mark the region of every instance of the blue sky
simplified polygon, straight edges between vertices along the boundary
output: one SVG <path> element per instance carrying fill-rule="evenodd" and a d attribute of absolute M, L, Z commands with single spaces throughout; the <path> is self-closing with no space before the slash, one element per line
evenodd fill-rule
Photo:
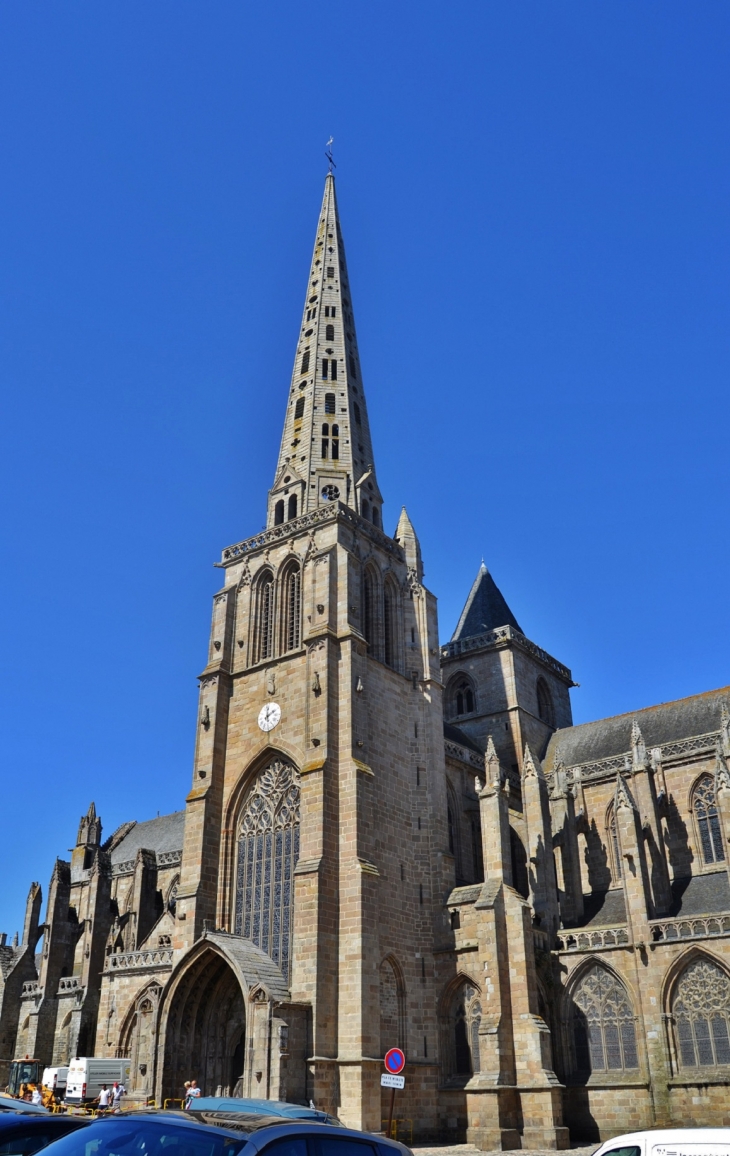
<path fill-rule="evenodd" d="M 323 143 L 334 135 L 338 192 L 387 529 L 405 502 L 421 538 L 428 584 L 439 597 L 442 639 L 449 636 L 483 555 L 526 633 L 574 670 L 574 716 L 578 721 L 642 707 L 729 683 L 728 534 L 728 128 L 730 8 L 722 2 L 481 2 L 215 3 L 155 0 L 94 3 L 5 0 L 0 10 L 0 372 L 4 410 L 0 433 L 3 510 L 0 575 L 4 768 L 0 844 L 0 930 L 16 931 L 31 879 L 46 888 L 55 855 L 65 855 L 92 797 L 109 834 L 121 821 L 181 808 L 190 782 L 197 695 L 221 548 L 260 529 L 273 472 L 325 170 Z"/>

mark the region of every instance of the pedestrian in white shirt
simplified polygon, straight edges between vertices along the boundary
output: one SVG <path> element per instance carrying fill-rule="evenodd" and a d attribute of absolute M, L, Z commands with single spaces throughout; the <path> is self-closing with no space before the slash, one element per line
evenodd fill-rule
<path fill-rule="evenodd" d="M 35 1087 L 33 1090 L 31 1100 L 32 1104 L 36 1105 L 41 1106 L 43 1105 L 42 1094 L 39 1088 Z"/>
<path fill-rule="evenodd" d="M 124 1085 L 116 1081 L 115 1081 L 112 1092 L 112 1106 L 115 1111 L 120 1110 L 122 1098 L 126 1091 Z"/>

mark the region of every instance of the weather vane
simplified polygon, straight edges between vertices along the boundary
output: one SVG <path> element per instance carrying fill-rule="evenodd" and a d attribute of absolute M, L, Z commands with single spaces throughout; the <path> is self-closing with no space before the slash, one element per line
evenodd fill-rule
<path fill-rule="evenodd" d="M 329 165 L 329 172 L 332 173 L 333 168 L 337 167 L 333 159 L 332 150 L 331 146 L 334 142 L 334 139 L 331 135 L 327 142 L 325 155 L 328 161 Z"/>

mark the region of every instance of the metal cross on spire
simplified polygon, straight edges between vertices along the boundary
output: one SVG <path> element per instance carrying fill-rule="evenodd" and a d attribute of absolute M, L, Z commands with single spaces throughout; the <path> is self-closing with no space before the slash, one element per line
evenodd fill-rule
<path fill-rule="evenodd" d="M 333 159 L 332 150 L 331 146 L 334 142 L 334 139 L 331 135 L 326 145 L 325 155 L 329 164 L 329 172 L 332 173 L 333 169 L 336 165 Z"/>

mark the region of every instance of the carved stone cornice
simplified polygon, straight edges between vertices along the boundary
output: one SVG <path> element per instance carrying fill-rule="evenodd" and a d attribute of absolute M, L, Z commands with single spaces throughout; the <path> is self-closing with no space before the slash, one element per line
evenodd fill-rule
<path fill-rule="evenodd" d="M 660 752 L 663 766 L 709 755 L 715 755 L 722 732 L 714 731 L 702 735 L 694 736 L 668 743 L 654 749 Z M 628 749 L 624 753 L 598 760 L 566 766 L 564 770 L 570 775 L 572 771 L 578 769 L 582 780 L 597 780 L 614 777 L 618 771 L 626 772 L 627 767 L 631 768 L 632 751 Z M 552 782 L 555 772 L 549 777 Z"/>
<path fill-rule="evenodd" d="M 216 566 L 226 568 L 255 551 L 265 547 L 270 547 L 284 541 L 316 526 L 337 523 L 345 524 L 371 540 L 391 554 L 404 562 L 405 553 L 398 543 L 342 502 L 335 501 L 290 521 L 263 531 L 256 535 L 224 549 L 220 561 Z"/>
<path fill-rule="evenodd" d="M 535 644 L 520 632 L 508 625 L 471 637 L 464 638 L 441 646 L 440 651 L 442 661 L 454 658 L 478 650 L 502 649 L 512 644 L 529 655 L 570 686 L 574 685 L 571 670 L 555 659 L 547 652 Z"/>

